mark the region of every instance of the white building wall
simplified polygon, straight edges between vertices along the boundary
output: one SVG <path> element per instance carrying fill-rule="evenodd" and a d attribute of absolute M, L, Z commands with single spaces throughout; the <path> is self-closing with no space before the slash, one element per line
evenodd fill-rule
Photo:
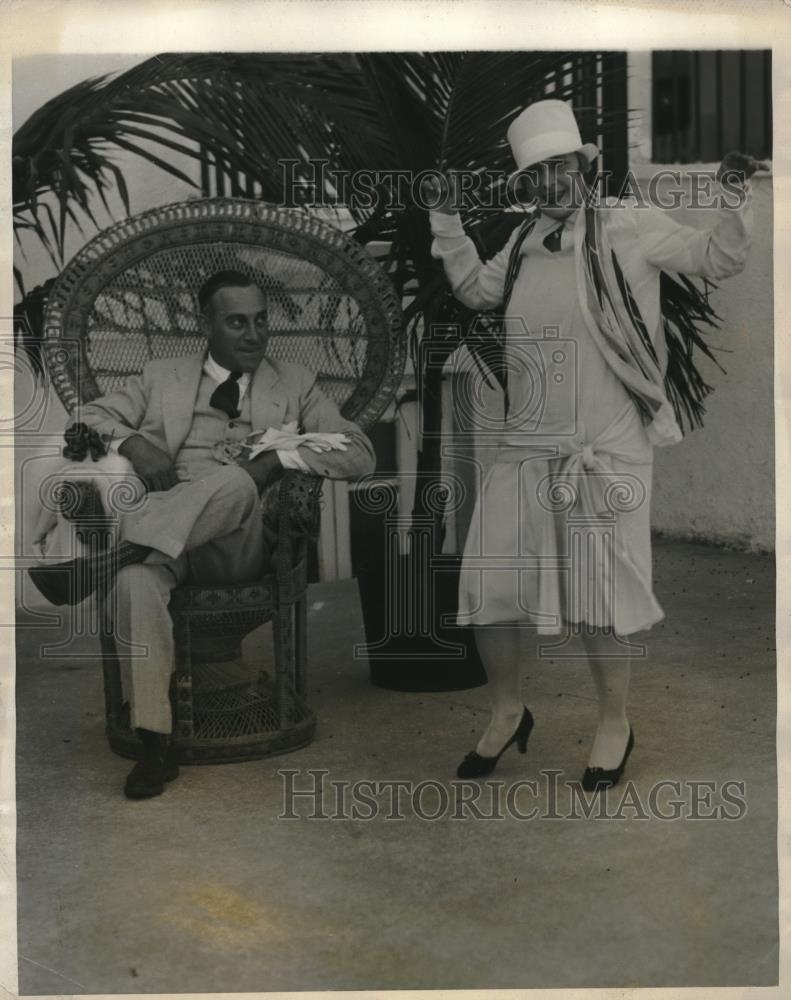
<path fill-rule="evenodd" d="M 719 356 L 726 375 L 705 358 L 699 366 L 714 390 L 707 400 L 703 428 L 688 432 L 681 444 L 655 451 L 654 527 L 673 536 L 711 541 L 748 549 L 771 550 L 774 546 L 774 465 L 772 208 L 771 177 L 754 180 L 755 239 L 745 271 L 723 282 L 711 300 L 722 321 L 721 329 L 708 335 L 710 343 L 730 353 Z M 679 213 L 680 220 L 692 224 L 705 224 L 694 212 Z"/>
<path fill-rule="evenodd" d="M 710 343 L 727 351 L 720 359 L 725 375 L 704 357 L 699 366 L 714 390 L 707 402 L 703 428 L 688 433 L 681 444 L 655 451 L 655 473 L 652 518 L 655 529 L 674 537 L 703 540 L 754 550 L 774 549 L 773 262 L 773 194 L 771 173 L 754 175 L 754 225 L 753 246 L 744 272 L 722 282 L 711 301 L 722 322 L 721 329 L 707 335 Z M 631 167 L 645 193 L 648 179 L 665 165 L 687 178 L 690 171 L 715 170 L 717 164 L 682 166 L 653 164 L 650 159 L 651 57 L 649 52 L 629 56 L 629 106 L 640 112 L 631 135 Z M 681 223 L 703 227 L 713 223 L 711 211 L 679 210 L 672 213 Z M 666 193 L 674 180 L 658 185 Z"/>

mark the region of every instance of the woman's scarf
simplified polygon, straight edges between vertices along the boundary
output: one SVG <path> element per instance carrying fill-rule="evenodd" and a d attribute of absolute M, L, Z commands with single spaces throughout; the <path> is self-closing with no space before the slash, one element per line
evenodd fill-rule
<path fill-rule="evenodd" d="M 665 373 L 667 366 L 667 352 L 662 331 L 649 331 L 615 252 L 609 243 L 602 213 L 587 205 L 582 239 L 576 243 L 577 280 L 581 304 L 589 328 L 610 367 L 619 378 L 636 405 L 653 445 L 669 445 L 682 439 L 682 433 L 665 390 Z"/>

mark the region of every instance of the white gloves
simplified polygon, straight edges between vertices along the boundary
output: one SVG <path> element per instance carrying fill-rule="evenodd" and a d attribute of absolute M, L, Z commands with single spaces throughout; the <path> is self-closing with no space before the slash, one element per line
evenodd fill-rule
<path fill-rule="evenodd" d="M 246 457 L 250 460 L 266 450 L 295 450 L 303 445 L 318 453 L 334 450 L 345 451 L 349 437 L 344 433 L 316 432 L 301 434 L 297 432 L 298 421 L 287 422 L 281 429 L 269 428 L 264 433 L 256 432 L 248 436 L 244 443 L 250 450 Z"/>

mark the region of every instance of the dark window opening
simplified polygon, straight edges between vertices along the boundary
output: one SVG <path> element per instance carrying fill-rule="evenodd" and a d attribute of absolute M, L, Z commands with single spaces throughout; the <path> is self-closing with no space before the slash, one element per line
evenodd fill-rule
<path fill-rule="evenodd" d="M 703 51 L 669 50 L 652 53 L 653 108 L 652 113 L 652 160 L 657 163 L 717 162 L 727 151 L 738 150 L 762 159 L 772 158 L 771 50 L 729 50 Z"/>

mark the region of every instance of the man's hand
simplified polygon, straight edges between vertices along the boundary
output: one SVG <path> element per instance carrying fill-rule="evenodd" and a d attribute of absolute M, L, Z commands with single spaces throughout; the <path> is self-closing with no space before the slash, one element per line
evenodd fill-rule
<path fill-rule="evenodd" d="M 717 181 L 725 183 L 733 183 L 742 184 L 758 170 L 768 171 L 769 167 L 766 163 L 756 160 L 749 155 L 736 151 L 731 151 L 724 156 L 716 176 Z"/>
<path fill-rule="evenodd" d="M 132 435 L 124 440 L 118 447 L 118 452 L 130 461 L 136 473 L 141 477 L 149 492 L 167 491 L 178 483 L 171 457 L 140 435 Z"/>
<path fill-rule="evenodd" d="M 279 477 L 284 470 L 276 451 L 264 451 L 251 460 L 239 462 L 239 467 L 248 473 L 254 481 L 260 494 Z"/>

